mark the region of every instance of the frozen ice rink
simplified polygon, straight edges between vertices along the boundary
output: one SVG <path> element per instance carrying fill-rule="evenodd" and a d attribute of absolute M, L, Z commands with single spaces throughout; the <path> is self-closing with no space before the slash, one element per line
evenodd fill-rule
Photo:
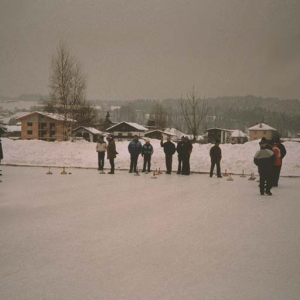
<path fill-rule="evenodd" d="M 138 176 L 119 171 L 114 175 L 100 175 L 96 170 L 68 169 L 72 174 L 60 175 L 61 169 L 52 169 L 53 175 L 46 175 L 47 168 L 7 167 L 2 167 L 3 174 L 0 185 L 0 300 L 51 300 L 55 299 L 72 300 L 94 299 L 113 300 L 178 300 L 236 300 L 298 300 L 300 296 L 300 199 L 300 179 L 280 178 L 280 187 L 272 189 L 273 196 L 260 196 L 257 182 L 235 176 L 233 182 L 201 175 L 181 176 L 175 174 L 161 175 L 156 179 L 151 179 L 151 174 Z"/>

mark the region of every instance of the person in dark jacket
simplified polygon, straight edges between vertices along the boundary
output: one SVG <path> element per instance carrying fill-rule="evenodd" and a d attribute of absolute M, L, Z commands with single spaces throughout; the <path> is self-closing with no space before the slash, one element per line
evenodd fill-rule
<path fill-rule="evenodd" d="M 111 136 L 107 136 L 108 145 L 107 148 L 107 159 L 109 159 L 111 167 L 111 171 L 107 173 L 110 174 L 114 174 L 115 167 L 114 160 L 117 157 L 115 156 L 119 153 L 116 150 L 116 146 L 114 140 Z"/>
<path fill-rule="evenodd" d="M 144 161 L 143 168 L 142 172 L 146 172 L 146 166 L 147 168 L 147 172 L 150 172 L 151 170 L 151 158 L 154 151 L 153 146 L 150 144 L 150 140 L 148 139 L 146 139 L 146 143 L 143 145 L 142 150 L 142 157 L 144 157 Z"/>
<path fill-rule="evenodd" d="M 271 140 L 267 140 L 266 137 L 262 137 L 261 142 L 265 143 L 266 145 L 266 149 L 268 149 L 272 151 L 274 150 L 272 150 L 273 148 L 273 141 Z"/>
<path fill-rule="evenodd" d="M 177 174 L 181 174 L 182 170 L 182 152 L 184 143 L 184 139 L 185 139 L 183 135 L 181 138 L 181 142 L 180 140 L 177 145 L 178 161 L 178 169 Z"/>
<path fill-rule="evenodd" d="M 222 154 L 220 146 L 219 148 L 220 142 L 218 139 L 216 139 L 215 144 L 210 150 L 211 163 L 210 174 L 210 178 L 211 176 L 212 178 L 215 165 L 217 166 L 217 176 L 218 178 L 222 178 L 220 164 L 221 158 L 222 160 Z"/>
<path fill-rule="evenodd" d="M 0 162 L 1 164 L 1 160 L 3 159 L 3 152 L 1 138 L 0 139 Z"/>
<path fill-rule="evenodd" d="M 192 152 L 193 147 L 188 137 L 185 137 L 184 140 L 182 150 L 182 175 L 190 175 L 190 156 Z"/>
<path fill-rule="evenodd" d="M 175 144 L 171 142 L 171 141 L 170 137 L 167 138 L 167 142 L 164 143 L 163 141 L 163 137 L 162 136 L 161 143 L 161 147 L 165 148 L 164 149 L 165 156 L 166 162 L 166 166 L 167 170 L 166 174 L 171 174 L 172 170 L 172 158 L 176 150 Z"/>
<path fill-rule="evenodd" d="M 281 143 L 280 138 L 276 138 L 274 141 L 275 145 L 279 148 L 281 157 L 281 164 L 277 169 L 276 178 L 274 182 L 273 181 L 273 186 L 277 187 L 278 185 L 278 183 L 282 166 L 283 160 L 283 159 L 286 155 L 286 150 L 285 146 Z"/>
<path fill-rule="evenodd" d="M 0 164 L 1 166 L 1 161 L 3 158 L 3 151 L 2 147 L 1 138 L 0 139 Z M 2 175 L 0 172 L 0 177 Z M 1 173 L 1 169 L 0 171 Z"/>
<path fill-rule="evenodd" d="M 129 173 L 135 172 L 136 174 L 137 170 L 137 165 L 139 154 L 141 154 L 142 150 L 142 145 L 140 141 L 139 142 L 138 137 L 136 134 L 133 139 L 129 144 L 128 146 L 128 150 L 130 154 L 130 168 Z"/>
<path fill-rule="evenodd" d="M 260 177 L 260 194 L 264 196 L 265 190 L 265 184 L 266 186 L 266 194 L 268 195 L 272 195 L 271 191 L 272 185 L 272 177 L 273 165 L 276 159 L 276 157 L 274 153 L 269 149 L 267 149 L 267 145 L 265 141 L 262 141 L 258 144 L 260 144 L 260 150 L 256 152 L 256 153 L 254 157 L 254 163 L 258 166 L 258 170 Z"/>

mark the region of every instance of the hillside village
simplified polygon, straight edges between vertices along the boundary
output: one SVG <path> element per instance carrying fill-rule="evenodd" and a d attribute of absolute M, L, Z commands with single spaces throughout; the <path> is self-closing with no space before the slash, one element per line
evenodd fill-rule
<path fill-rule="evenodd" d="M 240 126 L 229 129 L 225 127 L 215 126 L 208 126 L 219 124 L 211 122 L 212 117 L 208 115 L 197 136 L 194 138 L 182 124 L 182 119 L 176 127 L 176 123 L 176 118 L 172 116 L 166 118 L 175 119 L 173 122 L 165 122 L 165 128 L 156 122 L 156 118 L 154 113 L 148 114 L 140 110 L 132 110 L 130 119 L 125 117 L 122 121 L 122 112 L 128 103 L 121 105 L 113 105 L 109 106 L 108 104 L 95 106 L 99 118 L 92 126 L 88 125 L 78 125 L 76 120 L 68 119 L 66 124 L 66 121 L 62 115 L 43 112 L 43 104 L 37 101 L 26 102 L 4 101 L 0 102 L 0 132 L 2 136 L 12 139 L 55 141 L 76 140 L 83 139 L 90 142 L 96 142 L 100 135 L 105 135 L 109 134 L 115 137 L 118 141 L 125 140 L 131 140 L 133 135 L 137 135 L 142 138 L 147 137 L 157 139 L 169 137 L 176 142 L 183 136 L 187 136 L 196 143 L 213 143 L 216 139 L 220 139 L 221 143 L 241 144 L 264 137 L 268 139 L 278 135 L 285 139 L 298 141 L 300 135 L 296 133 L 287 136 L 283 135 L 279 130 L 264 120 L 257 120 L 248 127 L 245 124 L 242 131 Z M 150 110 L 146 107 L 145 111 Z"/>

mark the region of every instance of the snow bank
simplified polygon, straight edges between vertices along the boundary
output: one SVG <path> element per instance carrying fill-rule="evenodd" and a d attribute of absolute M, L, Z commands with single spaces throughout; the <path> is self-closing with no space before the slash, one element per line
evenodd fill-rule
<path fill-rule="evenodd" d="M 3 164 L 27 165 L 48 166 L 57 166 L 91 168 L 97 168 L 97 154 L 95 148 L 97 144 L 84 141 L 68 142 L 49 142 L 34 140 L 18 140 L 14 141 L 3 137 L 2 142 L 4 154 Z M 258 141 L 253 141 L 241 145 L 239 144 L 234 145 L 228 144 L 221 145 L 222 155 L 221 170 L 236 173 L 241 173 L 244 169 L 246 173 L 257 172 L 257 169 L 253 162 L 254 153 L 259 149 Z M 284 144 L 287 150 L 287 154 L 284 160 L 281 175 L 296 175 L 300 176 L 300 143 L 290 142 L 285 142 Z M 191 170 L 195 172 L 208 172 L 210 167 L 209 149 L 213 146 L 210 144 L 201 145 L 195 143 L 191 157 Z M 116 146 L 119 153 L 116 160 L 116 169 L 128 169 L 129 165 L 128 141 L 116 142 Z M 154 153 L 152 159 L 152 168 L 160 168 L 165 171 L 164 154 L 159 141 L 153 139 L 151 142 L 154 148 Z M 177 169 L 177 157 L 175 154 L 173 162 L 173 170 Z M 142 162 L 139 158 L 139 167 L 141 168 Z M 108 161 L 105 166 L 108 167 Z"/>

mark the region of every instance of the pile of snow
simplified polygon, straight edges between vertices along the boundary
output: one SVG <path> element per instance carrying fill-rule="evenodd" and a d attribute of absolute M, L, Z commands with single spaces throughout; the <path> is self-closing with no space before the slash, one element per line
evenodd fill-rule
<path fill-rule="evenodd" d="M 96 144 L 85 141 L 69 142 L 49 142 L 34 140 L 19 140 L 13 141 L 3 137 L 2 142 L 4 154 L 3 164 L 26 165 L 79 167 L 86 168 L 97 168 L 97 163 Z M 222 153 L 221 170 L 234 173 L 241 173 L 243 169 L 248 174 L 252 172 L 257 173 L 257 168 L 253 162 L 253 158 L 256 152 L 259 148 L 258 141 L 253 141 L 242 144 L 227 144 L 221 145 Z M 281 175 L 300 176 L 300 143 L 292 142 L 285 142 L 284 144 L 287 150 L 287 154 L 284 159 Z M 191 159 L 191 171 L 198 172 L 208 172 L 210 168 L 210 162 L 209 151 L 212 146 L 211 144 L 194 144 Z M 128 151 L 128 141 L 116 142 L 116 147 L 119 154 L 116 159 L 116 169 L 129 169 L 130 159 Z M 165 171 L 165 159 L 163 150 L 160 146 L 160 141 L 152 138 L 151 142 L 154 148 L 154 153 L 152 157 L 152 168 L 160 168 Z M 177 169 L 177 155 L 175 154 L 173 158 L 173 170 Z M 139 160 L 139 167 L 141 168 L 142 162 L 141 157 Z M 105 167 L 109 166 L 108 160 Z"/>

